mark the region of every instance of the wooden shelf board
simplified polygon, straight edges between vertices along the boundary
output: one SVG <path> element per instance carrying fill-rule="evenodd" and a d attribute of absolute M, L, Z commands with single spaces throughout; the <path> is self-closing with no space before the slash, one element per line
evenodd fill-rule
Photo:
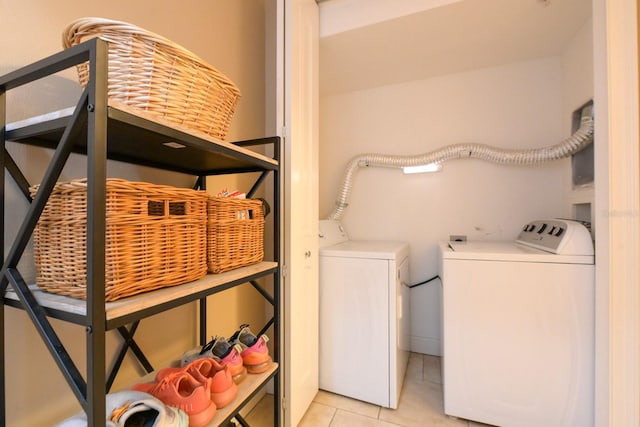
<path fill-rule="evenodd" d="M 271 270 L 277 267 L 277 262 L 263 262 L 218 274 L 209 274 L 198 280 L 181 285 L 172 286 L 136 295 L 105 304 L 107 322 L 182 299 L 192 295 L 204 293 L 227 284 Z M 35 285 L 31 285 L 30 288 L 35 298 L 42 307 L 57 310 L 61 312 L 74 314 L 80 316 L 85 316 L 87 312 L 86 301 L 62 295 L 54 294 L 43 291 Z M 9 286 L 5 298 L 9 300 L 18 301 L 16 293 Z"/>

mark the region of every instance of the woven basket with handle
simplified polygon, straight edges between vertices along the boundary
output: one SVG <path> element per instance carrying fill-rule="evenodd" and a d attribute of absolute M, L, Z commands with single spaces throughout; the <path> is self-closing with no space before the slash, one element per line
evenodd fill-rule
<path fill-rule="evenodd" d="M 218 273 L 261 262 L 264 257 L 264 209 L 262 200 L 243 199 L 228 197 L 209 197 L 207 207 L 207 261 L 208 271 L 212 273 Z"/>
<path fill-rule="evenodd" d="M 176 285 L 198 279 L 207 274 L 206 255 L 206 212 L 207 196 L 204 192 L 168 186 L 109 178 L 107 182 L 106 215 L 106 257 L 105 261 L 106 301 L 112 301 L 128 296 L 164 287 Z M 46 291 L 82 299 L 86 299 L 87 275 L 86 257 L 87 191 L 87 179 L 80 179 L 56 184 L 34 231 L 34 254 L 38 286 Z M 32 196 L 36 195 L 39 185 L 30 188 Z"/>
<path fill-rule="evenodd" d="M 225 140 L 240 92 L 229 78 L 197 56 L 179 45 L 163 37 L 125 22 L 90 17 L 74 20 L 63 32 L 63 47 L 68 48 L 98 36 L 108 42 L 108 96 L 112 105 L 119 103 L 144 111 L 154 118 L 159 118 L 188 129 L 197 130 L 220 140 Z M 85 63 L 78 66 L 79 81 L 83 87 L 89 82 L 89 65 Z"/>

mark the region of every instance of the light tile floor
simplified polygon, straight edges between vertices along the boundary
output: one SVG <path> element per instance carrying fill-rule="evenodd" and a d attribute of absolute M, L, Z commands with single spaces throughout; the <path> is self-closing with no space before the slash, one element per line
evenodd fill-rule
<path fill-rule="evenodd" d="M 398 408 L 393 410 L 319 390 L 298 427 L 446 427 L 481 427 L 486 425 L 444 415 L 440 357 L 411 353 Z M 247 415 L 246 420 L 251 427 L 273 427 L 272 413 L 273 399 L 268 395 Z"/>

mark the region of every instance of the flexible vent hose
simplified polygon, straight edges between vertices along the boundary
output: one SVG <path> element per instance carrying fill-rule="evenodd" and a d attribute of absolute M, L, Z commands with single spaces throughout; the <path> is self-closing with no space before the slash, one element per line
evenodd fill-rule
<path fill-rule="evenodd" d="M 338 197 L 334 209 L 328 217 L 328 219 L 340 220 L 348 204 L 350 194 L 355 173 L 361 167 L 376 167 L 399 168 L 445 162 L 454 159 L 473 158 L 506 165 L 530 165 L 568 157 L 584 148 L 593 141 L 593 125 L 592 108 L 584 108 L 579 129 L 571 136 L 556 145 L 534 149 L 516 150 L 501 149 L 482 144 L 467 143 L 451 145 L 428 153 L 410 156 L 398 156 L 372 153 L 359 155 L 355 157 L 348 163 Z"/>

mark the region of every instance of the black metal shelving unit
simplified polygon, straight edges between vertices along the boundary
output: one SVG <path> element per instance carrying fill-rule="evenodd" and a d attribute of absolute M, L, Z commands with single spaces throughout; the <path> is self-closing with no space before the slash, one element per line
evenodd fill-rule
<path fill-rule="evenodd" d="M 149 373 L 153 369 L 133 338 L 139 322 L 147 317 L 184 304 L 199 302 L 200 308 L 200 344 L 206 342 L 206 297 L 248 282 L 273 306 L 273 316 L 260 333 L 273 326 L 273 367 L 263 375 L 254 377 L 242 388 L 234 405 L 219 412 L 212 425 L 226 424 L 233 418 L 246 425 L 238 411 L 273 378 L 274 386 L 274 425 L 280 426 L 280 299 L 280 200 L 279 137 L 229 143 L 218 142 L 142 117 L 129 109 L 109 104 L 107 97 L 107 47 L 105 41 L 93 39 L 0 77 L 0 193 L 0 213 L 3 226 L 5 222 L 5 169 L 10 174 L 31 205 L 7 254 L 1 253 L 4 263 L 0 272 L 0 286 L 4 304 L 0 304 L 0 342 L 4 362 L 5 347 L 4 326 L 6 305 L 25 310 L 87 415 L 90 426 L 101 427 L 105 425 L 105 398 L 126 352 L 131 350 Z M 188 284 L 158 290 L 105 304 L 105 256 L 107 159 L 193 175 L 196 179 L 195 187 L 204 188 L 205 176 L 259 171 L 259 177 L 248 194 L 249 198 L 273 175 L 273 260 L 215 275 L 210 275 Z M 84 154 L 87 160 L 87 301 L 45 293 L 26 283 L 18 269 L 18 265 L 48 198 L 71 153 Z M 74 66 L 89 61 L 91 79 L 71 113 L 14 126 L 6 124 L 7 92 Z M 6 141 L 48 148 L 54 152 L 35 199 L 29 196 L 29 182 L 6 149 Z M 87 355 L 86 378 L 82 376 L 49 322 L 50 317 L 85 326 Z M 110 373 L 106 374 L 105 335 L 108 330 L 117 330 L 123 338 L 124 344 Z M 6 389 L 3 362 L 0 366 L 2 401 L 0 411 L 0 423 L 6 425 Z M 249 150 L 251 146 L 271 146 L 274 157 L 267 157 Z M 258 279 L 272 277 L 273 291 L 269 293 L 258 283 Z M 4 226 L 1 238 L 5 243 Z"/>

